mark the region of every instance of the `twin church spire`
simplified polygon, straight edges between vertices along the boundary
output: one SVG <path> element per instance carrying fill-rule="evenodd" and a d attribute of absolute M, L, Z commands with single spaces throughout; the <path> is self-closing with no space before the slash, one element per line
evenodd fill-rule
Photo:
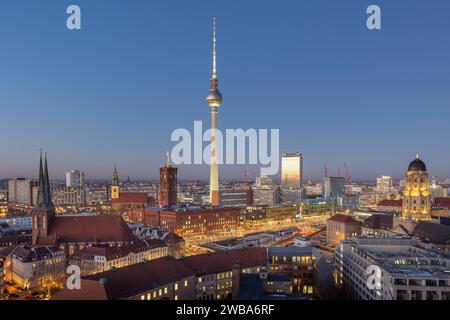
<path fill-rule="evenodd" d="M 39 180 L 37 200 L 36 204 L 34 208 L 35 211 L 49 211 L 54 210 L 54 205 L 52 201 L 49 176 L 48 171 L 47 156 L 45 153 L 44 165 L 43 167 L 42 151 L 40 156 L 39 175 Z"/>

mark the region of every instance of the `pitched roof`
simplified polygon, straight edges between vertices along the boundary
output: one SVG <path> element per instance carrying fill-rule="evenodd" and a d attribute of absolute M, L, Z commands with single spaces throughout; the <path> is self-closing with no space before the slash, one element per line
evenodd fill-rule
<path fill-rule="evenodd" d="M 111 199 L 112 203 L 140 203 L 144 204 L 149 202 L 149 197 L 147 193 L 143 192 L 120 192 L 119 194 L 119 198 Z"/>
<path fill-rule="evenodd" d="M 402 207 L 403 203 L 403 201 L 402 199 L 394 200 L 389 199 L 385 199 L 378 203 L 378 206 L 382 206 L 397 207 Z"/>
<path fill-rule="evenodd" d="M 183 260 L 177 260 L 172 257 L 165 257 L 149 261 L 146 263 L 141 263 L 117 269 L 114 271 L 108 271 L 89 276 L 85 279 L 99 281 L 103 278 L 107 280 L 104 286 L 108 299 L 116 299 L 127 298 L 157 287 L 192 276 L 192 271 L 185 266 Z"/>
<path fill-rule="evenodd" d="M 426 241 L 435 244 L 450 244 L 450 226 L 431 222 L 424 221 L 420 221 L 413 230 L 412 234 L 417 237 L 421 239 L 422 241 Z"/>
<path fill-rule="evenodd" d="M 86 277 L 87 280 L 99 281 L 103 278 L 106 282 L 104 286 L 108 299 L 118 299 L 131 297 L 139 294 L 195 275 L 198 276 L 223 272 L 231 270 L 233 265 L 236 261 L 240 262 L 242 268 L 246 268 L 256 266 L 261 266 L 266 264 L 266 248 L 258 248 L 239 249 L 227 252 L 219 252 L 194 256 L 190 256 L 183 259 L 176 259 L 172 257 L 167 257 L 151 260 L 145 263 L 140 263 L 117 269 L 114 271 L 107 271 Z"/>
<path fill-rule="evenodd" d="M 235 250 L 231 250 L 227 252 L 217 252 L 206 254 L 191 256 L 185 258 L 185 265 L 193 271 L 196 276 L 200 276 L 228 271 L 232 269 L 233 264 L 238 260 L 242 268 L 247 268 L 255 266 L 262 266 L 266 264 L 266 248 L 260 247 L 254 247 L 252 248 L 241 249 Z"/>
<path fill-rule="evenodd" d="M 81 290 L 70 290 L 66 287 L 53 295 L 51 299 L 54 300 L 107 300 L 106 292 L 103 286 L 99 281 L 95 281 L 91 280 L 81 279 Z"/>
<path fill-rule="evenodd" d="M 76 257 L 93 259 L 94 256 L 104 256 L 108 260 L 112 260 L 127 256 L 131 253 L 137 253 L 152 249 L 159 247 L 164 247 L 167 245 L 161 240 L 157 239 L 145 240 L 147 241 L 139 240 L 135 241 L 132 243 L 120 246 L 110 246 L 106 245 L 102 246 L 98 246 L 86 247 L 81 250 L 75 254 Z"/>
<path fill-rule="evenodd" d="M 129 242 L 135 240 L 135 238 L 130 229 L 120 216 L 66 216 L 62 217 L 54 217 L 50 220 L 49 233 L 49 237 L 39 237 L 37 243 L 38 244 L 47 244 L 52 241 L 58 243 L 84 243 L 107 242 Z"/>
<path fill-rule="evenodd" d="M 337 214 L 326 220 L 329 221 L 333 221 L 345 223 L 360 223 L 352 217 L 348 215 L 341 214 Z"/>
<path fill-rule="evenodd" d="M 364 227 L 375 229 L 383 229 L 388 230 L 393 228 L 393 215 L 385 214 L 374 214 L 364 220 L 363 224 L 363 228 Z"/>
<path fill-rule="evenodd" d="M 434 200 L 433 207 L 441 208 L 445 208 L 450 209 L 450 197 L 436 197 Z"/>

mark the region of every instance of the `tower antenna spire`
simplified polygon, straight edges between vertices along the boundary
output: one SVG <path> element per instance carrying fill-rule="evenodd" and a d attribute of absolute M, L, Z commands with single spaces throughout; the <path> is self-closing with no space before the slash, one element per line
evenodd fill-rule
<path fill-rule="evenodd" d="M 212 79 L 217 79 L 216 60 L 216 18 L 214 15 L 213 22 L 213 66 L 212 75 Z"/>

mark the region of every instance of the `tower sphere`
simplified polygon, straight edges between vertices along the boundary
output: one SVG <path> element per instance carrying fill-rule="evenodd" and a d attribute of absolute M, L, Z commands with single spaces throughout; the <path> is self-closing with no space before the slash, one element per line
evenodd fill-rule
<path fill-rule="evenodd" d="M 223 98 L 217 87 L 212 87 L 209 91 L 207 96 L 206 98 L 207 104 L 208 102 L 209 107 L 219 107 L 221 104 L 223 100 Z"/>

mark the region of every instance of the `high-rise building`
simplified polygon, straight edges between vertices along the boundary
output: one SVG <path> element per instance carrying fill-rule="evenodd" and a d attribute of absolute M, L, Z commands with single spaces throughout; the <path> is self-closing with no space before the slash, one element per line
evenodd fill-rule
<path fill-rule="evenodd" d="M 177 168 L 172 166 L 172 165 L 168 157 L 166 165 L 160 168 L 160 177 L 159 200 L 159 204 L 164 207 L 170 207 L 177 204 Z"/>
<path fill-rule="evenodd" d="M 302 189 L 303 159 L 302 154 L 298 152 L 294 153 L 287 153 L 283 155 L 282 160 L 281 186 L 283 190 L 286 189 Z"/>
<path fill-rule="evenodd" d="M 66 187 L 79 187 L 84 185 L 84 173 L 82 173 L 78 170 L 73 170 L 66 172 Z"/>
<path fill-rule="evenodd" d="M 36 203 L 37 197 L 38 183 L 37 181 L 23 178 L 19 178 L 8 181 L 8 203 L 13 204 L 24 206 L 33 207 Z"/>
<path fill-rule="evenodd" d="M 282 203 L 298 203 L 302 198 L 302 189 L 303 167 L 303 158 L 301 153 L 298 152 L 294 153 L 287 153 L 282 157 L 281 188 L 281 197 Z"/>
<path fill-rule="evenodd" d="M 377 182 L 376 189 L 378 194 L 384 194 L 382 195 L 390 194 L 393 190 L 393 185 L 392 178 L 389 176 L 381 176 L 377 178 Z"/>
<path fill-rule="evenodd" d="M 217 131 L 216 133 L 217 125 L 217 115 L 218 109 L 222 103 L 223 98 L 218 89 L 218 81 L 216 67 L 216 19 L 214 16 L 213 31 L 213 65 L 211 82 L 211 86 L 208 94 L 206 98 L 207 103 L 211 110 L 211 150 L 210 173 L 210 201 L 213 206 L 220 206 L 219 183 L 219 170 L 217 158 L 217 143 L 216 139 Z"/>
<path fill-rule="evenodd" d="M 345 194 L 346 188 L 346 181 L 344 177 L 325 177 L 323 180 L 323 194 L 325 198 L 336 198 L 341 196 Z"/>
<path fill-rule="evenodd" d="M 409 164 L 406 174 L 406 180 L 405 189 L 403 195 L 403 207 L 402 218 L 418 221 L 419 220 L 429 220 L 431 217 L 431 208 L 429 186 L 428 174 L 425 163 L 419 159 L 419 155 L 417 154 L 415 159 Z"/>

